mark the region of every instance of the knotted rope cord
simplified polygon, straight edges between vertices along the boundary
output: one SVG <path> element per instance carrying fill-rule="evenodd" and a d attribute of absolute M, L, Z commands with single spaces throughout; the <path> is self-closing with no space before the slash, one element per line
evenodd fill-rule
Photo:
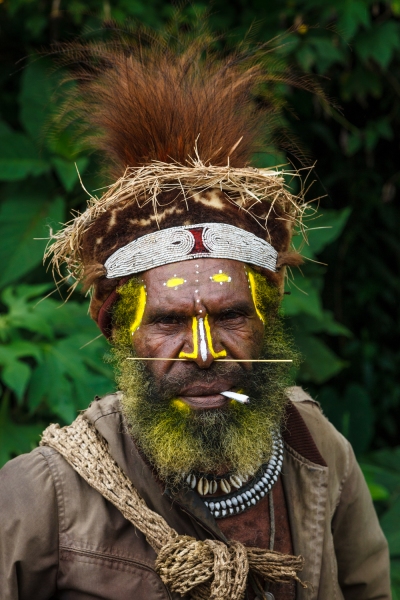
<path fill-rule="evenodd" d="M 141 531 L 158 556 L 155 563 L 155 569 L 166 586 L 172 591 L 183 595 L 188 593 L 193 600 L 241 600 L 244 596 L 249 569 L 267 581 L 285 583 L 294 580 L 307 587 L 298 577 L 297 572 L 303 568 L 303 558 L 257 548 L 247 548 L 239 542 L 231 542 L 227 545 L 220 541 L 210 539 L 201 541 L 189 536 L 181 536 L 158 514 L 149 509 L 129 479 L 110 455 L 107 442 L 90 422 L 81 415 L 71 425 L 61 428 L 56 424 L 50 425 L 43 433 L 40 445 L 49 446 L 58 451 L 82 478 L 120 511 L 125 518 Z"/>

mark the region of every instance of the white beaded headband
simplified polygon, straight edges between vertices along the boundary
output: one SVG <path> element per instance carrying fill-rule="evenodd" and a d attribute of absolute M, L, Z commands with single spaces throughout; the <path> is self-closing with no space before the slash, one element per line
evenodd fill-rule
<path fill-rule="evenodd" d="M 205 223 L 196 225 L 180 226 L 161 230 L 142 236 L 114 252 L 107 260 L 104 265 L 107 272 L 106 277 L 110 279 L 130 275 L 175 262 L 206 257 L 211 258 L 227 258 L 259 266 L 276 272 L 277 252 L 272 245 L 246 230 L 231 225 L 220 223 Z"/>

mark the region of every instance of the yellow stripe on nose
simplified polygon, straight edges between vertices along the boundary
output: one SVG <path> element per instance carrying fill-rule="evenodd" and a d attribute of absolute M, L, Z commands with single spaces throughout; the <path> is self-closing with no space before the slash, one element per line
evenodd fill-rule
<path fill-rule="evenodd" d="M 223 350 L 219 352 L 215 352 L 213 345 L 211 331 L 208 319 L 208 315 L 206 315 L 204 321 L 204 323 L 206 334 L 208 346 L 210 353 L 213 357 L 213 358 L 217 358 L 226 356 L 227 354 L 226 350 Z"/>
<path fill-rule="evenodd" d="M 198 331 L 197 318 L 193 316 L 192 321 L 192 327 L 193 347 L 193 351 L 190 353 L 188 353 L 181 351 L 179 355 L 179 358 L 189 358 L 196 359 L 198 356 Z"/>

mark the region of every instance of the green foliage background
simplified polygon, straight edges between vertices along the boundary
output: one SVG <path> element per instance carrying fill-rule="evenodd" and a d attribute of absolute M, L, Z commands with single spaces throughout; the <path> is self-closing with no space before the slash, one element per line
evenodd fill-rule
<path fill-rule="evenodd" d="M 211 26 L 226 37 L 244 35 L 251 25 L 254 41 L 265 41 L 294 25 L 300 28 L 286 38 L 280 56 L 319 76 L 324 89 L 342 108 L 338 111 L 325 111 L 309 94 L 286 86 L 280 91 L 294 110 L 285 114 L 286 124 L 312 159 L 317 159 L 312 196 L 322 196 L 320 217 L 310 223 L 309 244 L 301 248 L 309 259 L 290 285 L 291 295 L 285 298 L 284 311 L 305 359 L 297 380 L 320 401 L 327 416 L 353 445 L 361 463 L 391 548 L 393 596 L 400 599 L 400 449 L 399 442 L 400 390 L 398 374 L 400 367 L 398 298 L 400 290 L 399 126 L 400 110 L 400 1 L 344 0 L 215 0 L 212 6 Z M 123 25 L 129 18 L 157 28 L 171 16 L 174 7 L 164 0 L 69 1 L 3 0 L 0 4 L 1 49 L 0 136 L 0 465 L 10 458 L 35 446 L 41 431 L 50 421 L 70 422 L 93 398 L 113 389 L 112 373 L 102 359 L 108 347 L 87 315 L 87 301 L 77 296 L 65 305 L 56 293 L 41 300 L 55 289 L 50 274 L 43 269 L 41 260 L 49 227 L 56 229 L 72 210 L 84 207 L 85 194 L 80 187 L 75 162 L 89 190 L 100 188 L 95 157 L 86 157 L 67 132 L 57 138 L 45 135 L 47 121 L 57 106 L 54 94 L 61 74 L 53 70 L 50 58 L 37 60 L 36 53 L 57 40 L 67 41 L 99 28 L 103 21 L 111 18 Z M 293 159 L 278 152 L 275 156 L 263 154 L 257 158 L 260 167 Z M 209 6 L 196 1 L 186 12 L 188 20 Z"/>

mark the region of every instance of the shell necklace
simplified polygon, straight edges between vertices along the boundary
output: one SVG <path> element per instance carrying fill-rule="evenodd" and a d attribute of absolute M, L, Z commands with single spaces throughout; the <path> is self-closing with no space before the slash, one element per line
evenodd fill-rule
<path fill-rule="evenodd" d="M 248 483 L 243 485 L 247 478 L 240 475 L 233 475 L 222 477 L 217 477 L 203 474 L 199 478 L 192 474 L 186 477 L 186 481 L 192 489 L 197 488 L 198 493 L 202 496 L 215 493 L 219 486 L 224 495 L 203 501 L 215 518 L 222 518 L 240 513 L 257 504 L 272 488 L 277 481 L 282 468 L 283 460 L 283 443 L 280 434 L 274 434 L 272 454 L 268 462 L 262 465 L 255 476 Z"/>

